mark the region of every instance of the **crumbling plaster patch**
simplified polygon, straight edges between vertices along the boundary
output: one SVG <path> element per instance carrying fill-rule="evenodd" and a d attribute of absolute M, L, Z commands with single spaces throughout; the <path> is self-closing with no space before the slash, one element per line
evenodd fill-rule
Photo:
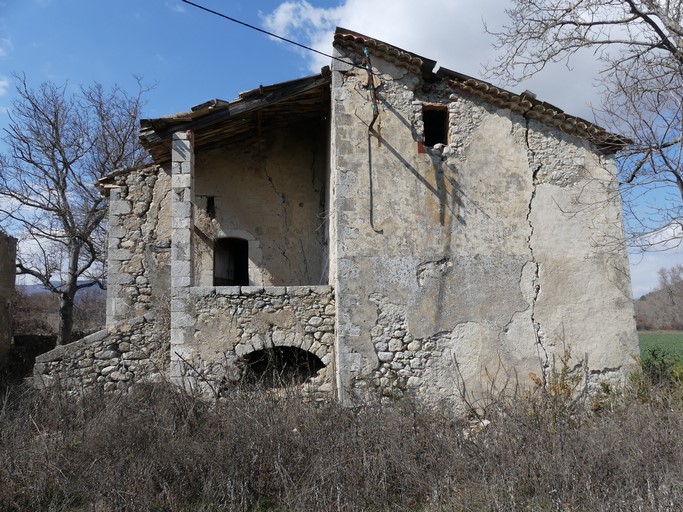
<path fill-rule="evenodd" d="M 529 242 L 538 266 L 539 292 L 534 303 L 534 321 L 543 329 L 539 333 L 547 351 L 555 354 L 569 347 L 576 358 L 585 359 L 595 375 L 627 366 L 637 349 L 625 249 L 608 244 L 603 232 L 621 233 L 621 204 L 614 197 L 614 173 L 609 170 L 614 163 L 596 154 L 585 141 L 555 134 L 536 122 L 530 122 L 529 143 L 532 166 L 536 168 L 535 192 L 528 219 L 533 230 Z M 609 344 L 597 342 L 605 339 L 612 340 Z"/>
<path fill-rule="evenodd" d="M 512 137 L 512 122 L 493 118 L 488 109 L 473 106 L 478 116 L 467 115 L 472 102 L 446 94 L 450 112 L 462 112 L 462 119 L 450 117 L 452 132 L 460 130 L 462 140 L 453 147 L 429 149 L 427 155 L 416 155 L 423 102 L 443 101 L 444 92 L 435 88 L 413 92 L 399 81 L 383 84 L 380 94 L 382 109 L 381 142 L 371 137 L 366 155 L 377 171 L 373 178 L 377 195 L 375 217 L 383 236 L 379 247 L 367 238 L 367 175 L 361 153 L 341 155 L 337 186 L 348 188 L 342 213 L 337 214 L 341 253 L 346 256 L 338 258 L 339 294 L 343 301 L 340 316 L 340 367 L 347 363 L 354 368 L 349 377 L 360 387 L 367 386 L 362 377 L 372 373 L 375 387 L 407 388 L 409 378 L 416 389 L 420 377 L 408 373 L 426 368 L 398 368 L 414 340 L 428 341 L 444 350 L 454 343 L 451 334 L 457 324 L 486 326 L 474 330 L 485 340 L 478 345 L 483 352 L 495 352 L 501 331 L 513 323 L 506 333 L 520 332 L 520 313 L 529 309 L 519 286 L 522 269 L 529 258 L 525 237 L 509 236 L 521 229 L 527 231 L 528 194 L 524 200 L 525 175 L 528 171 L 526 148 L 508 142 Z M 377 295 L 391 298 L 391 303 L 404 313 L 368 312 L 363 304 Z M 337 153 L 355 136 L 348 129 L 335 134 Z M 430 357 L 431 372 L 440 373 L 446 367 L 442 357 Z M 345 111 L 360 112 L 361 106 L 335 102 L 339 116 Z M 356 116 L 356 137 L 361 139 L 363 116 Z M 501 168 L 514 171 L 500 181 Z M 347 283 L 362 282 L 366 293 Z M 362 339 L 370 331 L 370 348 Z M 420 226 L 420 236 L 416 237 L 412 226 Z M 353 237 L 352 244 L 342 238 L 347 233 Z M 354 169 L 351 181 L 347 169 Z M 346 75 L 344 85 L 352 83 Z M 483 335 L 491 330 L 495 336 Z M 468 195 L 457 197 L 463 190 Z"/>
<path fill-rule="evenodd" d="M 534 356 L 533 337 L 529 315 L 524 312 L 516 313 L 502 332 L 498 326 L 487 322 L 459 322 L 447 331 L 435 332 L 424 338 L 415 337 L 408 327 L 405 307 L 392 303 L 391 299 L 374 293 L 369 300 L 377 307 L 375 324 L 370 332 L 379 363 L 368 379 L 359 381 L 363 388 L 373 387 L 381 397 L 393 399 L 402 397 L 407 393 L 411 393 L 427 403 L 437 403 L 443 400 L 462 405 L 465 398 L 471 403 L 498 389 L 524 382 L 527 372 L 540 371 L 539 360 Z"/>

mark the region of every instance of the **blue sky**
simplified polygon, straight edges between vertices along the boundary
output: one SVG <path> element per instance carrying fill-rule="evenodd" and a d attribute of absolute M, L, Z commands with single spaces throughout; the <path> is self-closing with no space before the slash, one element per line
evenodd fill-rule
<path fill-rule="evenodd" d="M 232 99 L 241 91 L 317 72 L 326 62 L 324 58 L 271 39 L 257 32 L 209 14 L 177 0 L 0 0 L 0 129 L 7 125 L 7 113 L 15 96 L 12 73 L 25 73 L 30 84 L 37 85 L 42 81 L 67 82 L 72 86 L 97 82 L 109 85 L 116 83 L 131 91 L 135 86 L 134 74 L 155 87 L 147 95 L 146 117 L 156 117 L 184 110 L 213 98 Z M 331 32 L 336 24 L 370 35 L 436 60 L 440 65 L 475 76 L 483 75 L 482 65 L 495 57 L 491 37 L 484 34 L 483 21 L 495 28 L 504 22 L 506 0 L 276 0 L 251 1 L 198 0 L 202 5 L 248 23 L 266 28 L 327 52 L 331 51 Z M 541 99 L 557 105 L 572 114 L 591 119 L 588 103 L 594 95 L 593 85 L 598 67 L 593 59 L 575 61 L 572 70 L 558 66 L 526 83 L 511 88 L 516 91 L 533 90 Z M 638 296 L 657 286 L 657 268 L 683 262 L 683 248 L 633 259 L 632 272 L 634 295 Z"/>
<path fill-rule="evenodd" d="M 0 6 L 0 46 L 4 55 L 0 61 L 0 76 L 11 81 L 11 72 L 24 72 L 32 84 L 47 80 L 76 85 L 97 81 L 106 84 L 117 83 L 130 90 L 136 85 L 132 75 L 141 75 L 145 82 L 157 85 L 147 96 L 146 116 L 155 117 L 185 109 L 215 97 L 230 99 L 243 90 L 250 89 L 262 83 L 271 83 L 308 73 L 308 63 L 282 45 L 275 44 L 266 37 L 248 29 L 222 20 L 175 0 L 119 0 L 111 2 L 86 0 L 6 0 Z M 229 2 L 231 14 L 247 22 L 261 25 L 259 11 L 275 8 L 278 2 L 258 2 L 259 8 L 248 2 Z M 13 92 L 10 84 L 6 94 L 0 98 L 0 106 L 8 108 Z M 220 8 L 225 2 L 214 2 L 214 7 Z"/>

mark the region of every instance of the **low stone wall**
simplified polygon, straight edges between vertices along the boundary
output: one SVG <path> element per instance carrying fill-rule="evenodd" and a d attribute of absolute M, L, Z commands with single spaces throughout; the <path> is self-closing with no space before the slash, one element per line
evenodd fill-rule
<path fill-rule="evenodd" d="M 159 381 L 167 377 L 169 362 L 169 351 L 168 334 L 161 333 L 154 314 L 150 313 L 127 322 L 121 322 L 113 327 L 99 331 L 73 343 L 58 347 L 51 351 L 37 357 L 34 369 L 34 386 L 41 388 L 58 385 L 72 392 L 79 393 L 86 389 L 102 388 L 106 392 L 128 392 L 135 383 Z"/>
<path fill-rule="evenodd" d="M 77 341 L 38 356 L 34 368 L 34 382 L 37 387 L 59 386 L 77 393 L 87 389 L 101 388 L 106 392 L 126 392 L 137 383 L 161 380 L 173 375 L 175 383 L 215 396 L 225 389 L 242 383 L 247 359 L 253 352 L 280 347 L 289 347 L 317 357 L 324 367 L 299 386 L 303 395 L 316 399 L 328 399 L 334 396 L 335 384 L 334 344 L 335 340 L 335 302 L 333 288 L 328 286 L 260 287 L 236 287 L 192 288 L 187 300 L 194 324 L 192 345 L 170 348 L 168 334 L 151 313 L 127 322 L 122 322 Z M 168 366 L 171 361 L 175 371 L 171 373 Z"/>
<path fill-rule="evenodd" d="M 325 367 L 303 385 L 302 390 L 310 394 L 331 395 L 334 390 L 335 301 L 333 288 L 329 286 L 298 286 L 276 287 L 237 286 L 227 287 L 190 288 L 188 313 L 195 319 L 192 344 L 172 353 L 172 363 L 175 367 L 174 374 L 181 382 L 202 388 L 207 392 L 218 393 L 224 387 L 239 384 L 242 378 L 246 357 L 253 352 L 276 347 L 292 347 L 313 354 L 321 360 Z"/>

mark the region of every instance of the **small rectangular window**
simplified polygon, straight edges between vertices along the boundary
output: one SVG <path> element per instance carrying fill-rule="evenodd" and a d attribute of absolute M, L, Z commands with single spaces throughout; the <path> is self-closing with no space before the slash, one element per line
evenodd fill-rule
<path fill-rule="evenodd" d="M 424 145 L 431 147 L 437 144 L 448 144 L 448 109 L 444 107 L 423 106 L 423 113 L 424 135 Z"/>
<path fill-rule="evenodd" d="M 207 215 L 210 219 L 214 219 L 215 217 L 216 212 L 215 207 L 215 200 L 214 196 L 207 196 L 206 201 L 206 211 Z"/>

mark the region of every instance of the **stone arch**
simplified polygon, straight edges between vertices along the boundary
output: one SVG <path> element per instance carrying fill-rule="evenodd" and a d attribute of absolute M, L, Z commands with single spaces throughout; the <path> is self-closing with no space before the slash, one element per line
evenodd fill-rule
<path fill-rule="evenodd" d="M 295 346 L 279 345 L 252 351 L 241 358 L 242 374 L 242 381 L 248 385 L 262 386 L 268 388 L 282 388 L 305 383 L 317 376 L 318 372 L 326 366 L 316 354 Z"/>

